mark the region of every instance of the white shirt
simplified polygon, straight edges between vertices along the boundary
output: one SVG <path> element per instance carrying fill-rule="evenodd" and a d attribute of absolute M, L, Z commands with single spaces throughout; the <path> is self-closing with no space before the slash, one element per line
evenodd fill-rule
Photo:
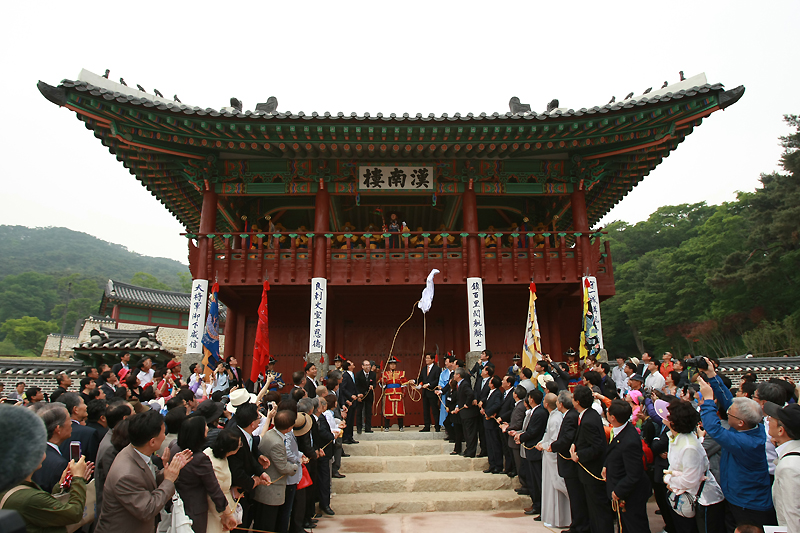
<path fill-rule="evenodd" d="M 141 370 L 137 376 L 140 381 L 140 386 L 143 388 L 148 384 L 152 382 L 154 378 L 154 371 L 152 368 L 147 372 Z"/>
<path fill-rule="evenodd" d="M 615 437 L 620 434 L 623 429 L 625 428 L 628 423 L 627 420 L 626 422 L 621 425 L 622 426 L 616 427 L 616 428 L 612 426 L 612 433 L 613 437 Z"/>
<path fill-rule="evenodd" d="M 324 412 L 324 416 L 335 438 L 338 437 L 341 432 L 341 430 L 335 420 L 332 410 L 329 409 Z"/>
<path fill-rule="evenodd" d="M 50 446 L 60 454 L 58 455 L 63 455 L 60 450 L 58 446 L 48 441 L 47 444 Z"/>
<path fill-rule="evenodd" d="M 648 375 L 645 380 L 645 387 L 655 390 L 662 391 L 666 384 L 665 379 L 660 372 L 655 372 Z"/>
<path fill-rule="evenodd" d="M 778 457 L 778 452 L 775 447 L 769 434 L 769 423 L 768 418 L 766 415 L 763 419 L 764 428 L 766 435 L 765 448 L 769 474 L 774 476 L 776 466 L 775 462 Z"/>
<path fill-rule="evenodd" d="M 700 505 L 707 506 L 723 501 L 724 497 L 721 489 L 709 468 L 709 462 L 705 451 L 696 436 L 692 433 L 679 433 L 671 436 L 668 450 L 669 470 L 665 471 L 664 480 L 677 494 L 685 492 L 695 496 L 699 490 L 701 482 L 705 475 L 706 479 L 699 501 Z"/>
<path fill-rule="evenodd" d="M 615 384 L 617 389 L 624 390 L 627 386 L 628 378 L 624 371 L 624 365 L 621 367 L 618 366 L 612 369 L 611 373 L 611 377 Z"/>
<path fill-rule="evenodd" d="M 252 444 L 253 438 L 251 434 L 241 428 L 239 428 L 244 435 L 245 438 L 247 442 L 247 448 L 252 451 Z"/>

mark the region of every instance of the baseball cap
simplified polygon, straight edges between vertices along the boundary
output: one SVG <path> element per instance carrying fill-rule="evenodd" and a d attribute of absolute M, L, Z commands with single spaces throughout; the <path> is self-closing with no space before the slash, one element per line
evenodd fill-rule
<path fill-rule="evenodd" d="M 794 440 L 800 439 L 800 405 L 796 404 L 791 404 L 781 407 L 774 403 L 770 402 L 765 402 L 763 409 L 768 416 L 775 418 L 781 422 L 786 429 L 790 437 Z"/>

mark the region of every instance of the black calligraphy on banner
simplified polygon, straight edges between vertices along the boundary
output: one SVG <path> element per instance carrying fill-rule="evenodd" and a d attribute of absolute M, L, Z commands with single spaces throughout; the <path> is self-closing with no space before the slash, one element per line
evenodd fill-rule
<path fill-rule="evenodd" d="M 367 188 L 381 188 L 384 182 L 383 177 L 383 172 L 381 168 L 374 168 L 372 169 L 367 169 L 363 176 L 364 178 L 364 186 Z"/>
<path fill-rule="evenodd" d="M 430 183 L 429 178 L 429 174 L 428 169 L 423 167 L 415 170 L 412 173 L 412 179 L 411 184 L 418 188 L 427 188 Z"/>

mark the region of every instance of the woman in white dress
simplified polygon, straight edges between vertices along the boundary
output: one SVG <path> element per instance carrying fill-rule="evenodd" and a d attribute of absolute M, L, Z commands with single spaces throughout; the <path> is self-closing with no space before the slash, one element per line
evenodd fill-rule
<path fill-rule="evenodd" d="M 212 501 L 208 508 L 207 533 L 224 533 L 239 524 L 234 515 L 237 504 L 231 492 L 231 474 L 228 464 L 227 457 L 236 453 L 241 445 L 241 438 L 236 432 L 229 430 L 224 430 L 219 433 L 213 447 L 205 449 L 203 453 L 208 456 L 213 466 L 215 475 L 222 491 L 228 501 L 228 506 L 222 514 L 218 513 Z"/>
<path fill-rule="evenodd" d="M 562 404 L 558 401 L 561 397 L 549 392 L 544 398 L 543 405 L 550 414 L 548 420 L 546 431 L 543 438 L 535 447 L 542 452 L 542 484 L 541 521 L 548 528 L 566 528 L 571 524 L 570 505 L 564 480 L 558 473 L 557 460 L 557 453 L 550 451 L 550 446 L 558 437 L 563 419 Z"/>

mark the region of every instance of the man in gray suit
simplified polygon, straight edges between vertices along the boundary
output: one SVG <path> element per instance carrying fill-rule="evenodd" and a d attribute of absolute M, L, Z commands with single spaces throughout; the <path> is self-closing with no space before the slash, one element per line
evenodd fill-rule
<path fill-rule="evenodd" d="M 296 420 L 294 412 L 287 410 L 281 410 L 274 417 L 274 428 L 266 432 L 262 437 L 259 444 L 259 451 L 270 460 L 270 464 L 266 471 L 272 481 L 270 484 L 257 486 L 254 491 L 253 499 L 255 503 L 254 528 L 263 531 L 276 531 L 280 508 L 284 504 L 287 486 L 287 477 L 291 476 L 297 472 L 298 465 L 288 461 L 284 439 L 284 435 L 291 431 Z"/>
<path fill-rule="evenodd" d="M 526 406 L 524 400 L 527 395 L 527 391 L 524 386 L 518 385 L 512 391 L 514 402 L 515 402 L 509 422 L 504 430 L 507 434 L 507 442 L 514 462 L 515 470 L 519 476 L 521 484 L 523 488 L 528 488 L 527 472 L 522 465 L 522 459 L 520 453 L 520 444 L 516 442 L 514 437 L 510 432 L 522 432 L 523 426 L 526 416 Z"/>
<path fill-rule="evenodd" d="M 121 531 L 128 533 L 154 533 L 156 529 L 155 519 L 175 492 L 174 482 L 178 477 L 181 470 L 191 459 L 193 453 L 189 450 L 178 453 L 168 462 L 168 457 L 163 457 L 166 468 L 158 472 L 150 457 L 160 446 L 165 437 L 165 430 L 162 416 L 157 411 L 149 410 L 129 418 L 129 437 L 131 443 L 120 452 L 115 459 L 106 479 L 103 501 L 95 533 L 117 533 Z"/>

